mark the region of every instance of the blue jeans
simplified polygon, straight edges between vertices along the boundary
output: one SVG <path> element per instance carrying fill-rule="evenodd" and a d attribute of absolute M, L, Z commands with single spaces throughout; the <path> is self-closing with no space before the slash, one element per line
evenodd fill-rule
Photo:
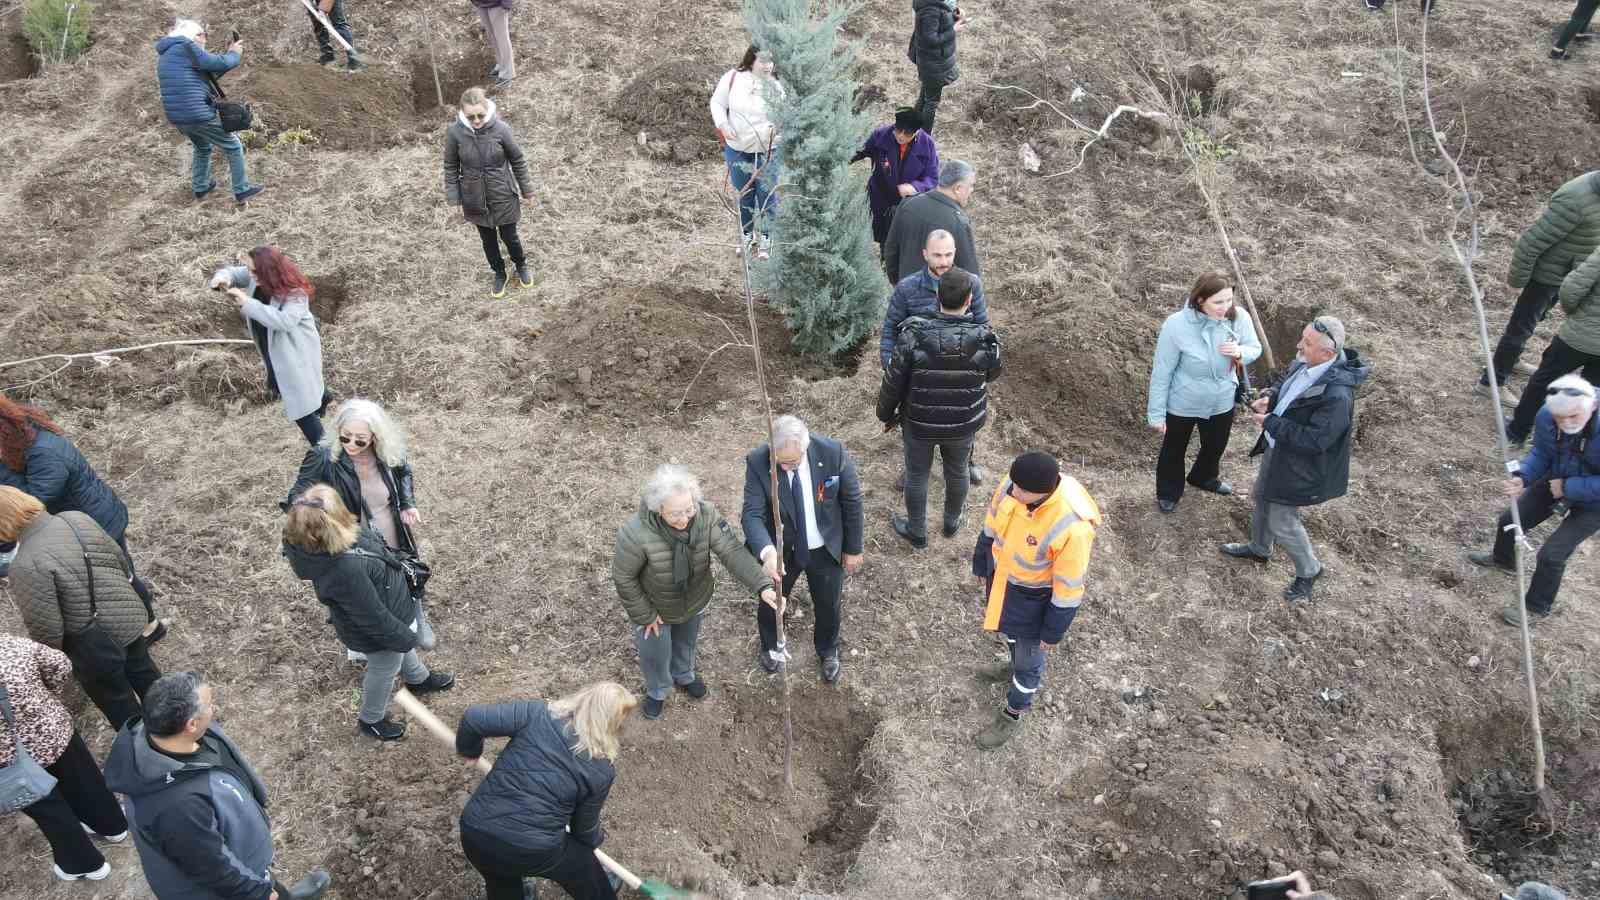
<path fill-rule="evenodd" d="M 1032 707 L 1034 697 L 1040 686 L 1048 655 L 1037 638 L 1026 640 L 1014 640 L 1008 637 L 1011 654 L 1013 678 L 1007 693 L 1007 707 L 1014 712 L 1021 713 Z"/>
<path fill-rule="evenodd" d="M 741 229 L 747 235 L 752 234 L 754 222 L 760 221 L 762 234 L 769 234 L 771 218 L 776 213 L 777 201 L 774 190 L 777 184 L 780 156 L 776 149 L 769 153 L 746 153 L 724 146 L 723 151 L 733 188 L 739 195 Z"/>
<path fill-rule="evenodd" d="M 214 117 L 210 122 L 175 126 L 191 141 L 193 148 L 191 179 L 192 190 L 197 193 L 208 191 L 211 185 L 211 156 L 213 147 L 220 147 L 228 157 L 232 191 L 236 195 L 247 190 L 250 186 L 247 180 L 243 145 L 236 136 L 223 130 L 219 118 Z"/>

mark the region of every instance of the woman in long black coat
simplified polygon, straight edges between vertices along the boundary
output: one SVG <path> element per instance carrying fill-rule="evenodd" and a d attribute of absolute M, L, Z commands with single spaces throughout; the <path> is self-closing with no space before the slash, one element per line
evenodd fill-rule
<path fill-rule="evenodd" d="M 504 298 L 509 281 L 499 243 L 504 240 L 521 288 L 532 287 L 532 279 L 517 230 L 522 199 L 532 198 L 532 185 L 526 160 L 508 124 L 496 116 L 496 107 L 481 88 L 473 87 L 463 93 L 457 121 L 448 128 L 444 151 L 443 170 L 447 203 L 461 207 L 465 218 L 477 227 L 486 258 L 494 274 L 492 298 Z"/>

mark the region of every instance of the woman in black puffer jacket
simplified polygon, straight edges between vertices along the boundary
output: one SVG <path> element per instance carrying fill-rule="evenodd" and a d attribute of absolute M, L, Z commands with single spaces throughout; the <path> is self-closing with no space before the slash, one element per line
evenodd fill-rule
<path fill-rule="evenodd" d="M 417 655 L 416 606 L 403 568 L 374 530 L 360 527 L 331 485 L 316 483 L 293 500 L 284 530 L 284 553 L 297 577 L 313 582 L 319 601 L 328 607 L 337 635 L 347 648 L 367 655 L 357 730 L 380 740 L 396 740 L 403 736 L 405 728 L 386 715 L 396 673 L 403 675 L 411 692 L 418 694 L 450 689 L 455 679 L 444 672 L 430 672 Z"/>

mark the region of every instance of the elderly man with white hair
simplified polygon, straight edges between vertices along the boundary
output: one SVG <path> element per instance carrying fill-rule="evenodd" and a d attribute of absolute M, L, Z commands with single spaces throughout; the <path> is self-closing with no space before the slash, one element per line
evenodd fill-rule
<path fill-rule="evenodd" d="M 804 573 L 816 612 L 814 643 L 823 679 L 832 684 L 840 675 L 839 644 L 842 587 L 845 573 L 855 571 L 862 563 L 864 522 L 861 490 L 854 461 L 839 441 L 811 434 L 802 419 L 787 414 L 775 419 L 771 441 L 747 453 L 741 521 L 748 549 L 760 559 L 768 579 L 781 580 L 785 597 Z M 758 604 L 757 621 L 761 645 L 759 662 L 767 673 L 776 672 L 784 660 L 783 649 L 777 644 L 777 618 L 782 609 Z M 780 511 L 783 532 L 781 552 L 774 539 L 774 507 Z M 777 498 L 772 497 L 771 468 L 775 458 L 777 467 Z"/>
<path fill-rule="evenodd" d="M 710 502 L 702 498 L 699 480 L 680 465 L 662 464 L 643 488 L 639 509 L 620 529 L 612 562 L 612 577 L 633 630 L 646 689 L 641 713 L 646 720 L 659 718 L 669 690 L 674 684 L 694 700 L 705 698 L 709 689 L 694 669 L 700 626 L 716 585 L 710 561 L 714 553 L 745 588 L 776 610 L 779 601 L 773 583 L 754 556 L 746 550 L 740 537 Z"/>
<path fill-rule="evenodd" d="M 1533 624 L 1551 614 L 1568 560 L 1580 544 L 1600 530 L 1600 424 L 1600 416 L 1596 416 L 1596 388 L 1578 375 L 1569 374 L 1550 383 L 1544 405 L 1536 417 L 1532 447 L 1505 486 L 1506 495 L 1516 502 L 1522 526 L 1528 531 L 1552 517 L 1563 517 L 1560 524 L 1539 549 L 1525 602 Z M 1508 508 L 1498 519 L 1493 550 L 1469 552 L 1468 559 L 1478 565 L 1515 573 L 1514 536 L 1508 529 L 1513 518 Z M 1521 609 L 1513 604 L 1502 611 L 1502 619 L 1510 625 L 1521 625 Z"/>
<path fill-rule="evenodd" d="M 264 188 L 248 183 L 243 145 L 237 137 L 225 129 L 218 114 L 213 86 L 216 78 L 238 66 L 242 59 L 243 42 L 234 39 L 223 54 L 208 53 L 206 26 L 192 19 L 177 18 L 170 32 L 156 41 L 158 83 L 164 110 L 169 122 L 189 139 L 192 145 L 191 188 L 197 201 L 209 195 L 217 186 L 211 177 L 211 157 L 213 148 L 221 148 L 228 158 L 232 191 L 236 201 L 242 203 L 259 194 Z"/>

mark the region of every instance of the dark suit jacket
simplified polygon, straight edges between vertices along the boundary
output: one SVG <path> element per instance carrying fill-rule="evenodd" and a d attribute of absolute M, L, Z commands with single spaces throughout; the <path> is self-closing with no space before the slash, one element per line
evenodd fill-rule
<path fill-rule="evenodd" d="M 836 561 L 842 563 L 844 554 L 863 553 L 863 506 L 856 466 L 840 442 L 813 434 L 806 453 L 813 491 L 812 496 L 817 524 L 826 547 Z M 747 546 L 758 558 L 766 547 L 774 545 L 770 485 L 770 447 L 764 444 L 747 454 L 741 523 Z M 791 519 L 788 508 L 783 508 L 785 530 L 799 528 Z M 780 471 L 780 484 L 787 484 L 787 476 Z M 816 502 L 819 488 L 824 493 L 821 502 Z"/>

